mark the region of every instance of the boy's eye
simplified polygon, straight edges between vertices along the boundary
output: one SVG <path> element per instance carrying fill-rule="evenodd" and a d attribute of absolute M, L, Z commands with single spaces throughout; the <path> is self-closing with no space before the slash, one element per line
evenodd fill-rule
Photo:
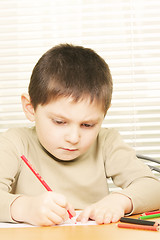
<path fill-rule="evenodd" d="M 94 127 L 95 124 L 82 124 L 82 126 L 86 128 L 90 128 Z"/>
<path fill-rule="evenodd" d="M 57 124 L 58 125 L 62 125 L 66 123 L 66 122 L 61 120 L 57 120 L 53 119 L 53 122 Z"/>

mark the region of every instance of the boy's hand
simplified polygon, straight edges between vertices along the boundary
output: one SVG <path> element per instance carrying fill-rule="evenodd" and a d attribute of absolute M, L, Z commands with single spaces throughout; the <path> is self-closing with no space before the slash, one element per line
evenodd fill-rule
<path fill-rule="evenodd" d="M 68 203 L 66 199 L 63 195 L 55 193 L 56 192 L 47 192 L 43 194 L 38 196 L 21 196 L 19 197 L 12 203 L 11 208 L 11 215 L 14 220 L 20 222 L 26 222 L 34 225 L 43 226 L 49 226 L 57 224 L 60 224 L 66 221 L 69 217 L 67 210 L 69 210 L 72 215 L 75 216 L 75 212 L 72 206 Z"/>
<path fill-rule="evenodd" d="M 118 193 L 114 193 L 107 196 L 101 200 L 94 204 L 88 207 L 78 216 L 77 221 L 81 221 L 82 223 L 86 223 L 89 219 L 89 218 L 96 221 L 97 224 L 101 224 L 115 222 L 119 221 L 120 218 L 126 213 L 128 213 L 132 211 L 132 203 L 130 199 L 128 197 Z"/>

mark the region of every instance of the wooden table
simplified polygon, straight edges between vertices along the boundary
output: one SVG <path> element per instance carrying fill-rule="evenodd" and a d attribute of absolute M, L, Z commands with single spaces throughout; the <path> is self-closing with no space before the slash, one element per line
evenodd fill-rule
<path fill-rule="evenodd" d="M 156 232 L 140 230 L 122 229 L 117 227 L 117 224 L 111 223 L 113 224 L 103 225 L 78 226 L 63 226 L 45 227 L 41 227 L 19 228 L 14 228 L 0 229 L 0 238 L 3 240 L 116 240 L 120 239 L 127 240 L 160 240 L 160 231 Z"/>

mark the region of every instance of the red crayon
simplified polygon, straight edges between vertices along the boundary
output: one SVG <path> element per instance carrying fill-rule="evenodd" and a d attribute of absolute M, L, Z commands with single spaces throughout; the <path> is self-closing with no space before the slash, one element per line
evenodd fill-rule
<path fill-rule="evenodd" d="M 156 214 L 160 214 L 160 211 L 155 211 L 151 212 L 146 212 L 140 215 L 142 216 L 146 216 Z"/>
<path fill-rule="evenodd" d="M 48 191 L 52 191 L 52 190 L 44 180 L 39 174 L 32 166 L 31 164 L 23 154 L 21 157 L 21 158 L 26 164 L 38 179 L 46 189 Z M 67 210 L 67 211 L 69 215 L 70 220 L 72 217 L 73 217 L 71 213 Z"/>
<path fill-rule="evenodd" d="M 160 229 L 156 226 L 151 226 L 145 225 L 131 224 L 127 224 L 119 223 L 116 225 L 120 228 L 134 229 L 143 230 L 157 231 Z"/>

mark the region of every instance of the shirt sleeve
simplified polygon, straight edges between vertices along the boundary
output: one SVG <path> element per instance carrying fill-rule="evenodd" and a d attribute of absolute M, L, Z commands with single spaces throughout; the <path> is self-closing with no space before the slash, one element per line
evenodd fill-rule
<path fill-rule="evenodd" d="M 154 210 L 160 208 L 160 182 L 155 176 L 147 165 L 141 160 L 136 157 L 136 152 L 129 145 L 124 142 L 119 133 L 115 130 L 110 130 L 105 140 L 104 148 L 103 148 L 105 163 L 105 168 L 107 177 L 111 177 L 115 185 L 123 189 L 118 192 L 129 197 L 132 201 L 133 205 L 133 209 L 132 213 L 136 213 L 136 214 L 141 212 Z"/>
<path fill-rule="evenodd" d="M 21 195 L 17 194 L 13 194 L 14 190 L 13 189 L 16 182 L 17 177 L 18 177 L 20 166 L 19 156 L 20 152 L 17 151 L 17 145 L 19 145 L 18 141 L 20 141 L 16 135 L 15 136 L 13 135 L 9 132 L 8 132 L 4 134 L 0 134 L 0 200 L 1 198 L 0 205 L 0 221 L 4 222 L 14 222 L 12 218 L 11 219 L 10 207 L 13 201 L 19 196 Z M 14 139 L 14 141 L 10 141 L 10 139 Z"/>

